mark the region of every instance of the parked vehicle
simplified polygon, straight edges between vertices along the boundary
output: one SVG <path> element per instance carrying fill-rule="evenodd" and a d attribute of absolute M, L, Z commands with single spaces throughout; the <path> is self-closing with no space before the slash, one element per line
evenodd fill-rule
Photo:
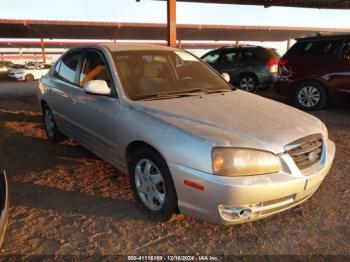
<path fill-rule="evenodd" d="M 329 35 L 327 36 L 320 36 L 297 39 L 296 44 L 282 57 L 280 69 L 280 75 L 275 87 L 276 91 L 281 94 L 290 98 L 293 103 L 298 107 L 304 110 L 317 110 L 325 108 L 329 103 L 350 104 L 350 35 Z"/>
<path fill-rule="evenodd" d="M 314 117 L 291 107 L 231 87 L 217 72 L 186 51 L 169 47 L 138 45 L 92 45 L 72 48 L 57 61 L 50 72 L 39 81 L 38 101 L 43 113 L 43 120 L 48 139 L 56 143 L 70 137 L 115 167 L 129 173 L 135 195 L 142 209 L 152 217 L 166 221 L 177 211 L 212 222 L 231 224 L 253 221 L 290 208 L 305 201 L 316 191 L 331 167 L 335 152 L 335 145 L 328 137 L 327 129 L 321 121 Z"/>
<path fill-rule="evenodd" d="M 217 49 L 202 56 L 202 59 L 220 73 L 229 73 L 231 80 L 231 84 L 243 90 L 250 92 L 255 92 L 258 88 L 263 89 L 267 89 L 273 85 L 278 72 L 279 56 L 275 49 L 269 48 L 265 48 L 258 46 L 241 46 L 237 47 L 226 47 Z"/>
<path fill-rule="evenodd" d="M 11 79 L 19 81 L 32 81 L 40 79 L 43 76 L 48 73 L 51 67 L 51 65 L 47 64 L 40 64 L 36 65 L 16 65 L 12 67 L 9 71 L 8 76 Z"/>
<path fill-rule="evenodd" d="M 5 171 L 3 171 L 0 175 L 0 247 L 2 243 L 2 242 L 5 232 L 7 224 L 8 219 L 9 205 L 8 185 Z"/>

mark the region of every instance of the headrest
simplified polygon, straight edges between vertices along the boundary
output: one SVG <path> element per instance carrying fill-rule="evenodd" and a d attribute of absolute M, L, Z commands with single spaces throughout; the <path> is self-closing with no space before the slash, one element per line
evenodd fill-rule
<path fill-rule="evenodd" d="M 145 64 L 144 67 L 144 77 L 149 78 L 154 78 L 159 76 L 159 69 L 156 64 Z"/>

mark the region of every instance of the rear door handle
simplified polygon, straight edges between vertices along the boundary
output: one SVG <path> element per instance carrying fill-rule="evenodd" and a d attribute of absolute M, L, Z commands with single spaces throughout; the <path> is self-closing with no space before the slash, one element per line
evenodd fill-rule
<path fill-rule="evenodd" d="M 73 105 L 77 105 L 78 104 L 78 100 L 74 98 L 72 98 L 72 101 Z"/>

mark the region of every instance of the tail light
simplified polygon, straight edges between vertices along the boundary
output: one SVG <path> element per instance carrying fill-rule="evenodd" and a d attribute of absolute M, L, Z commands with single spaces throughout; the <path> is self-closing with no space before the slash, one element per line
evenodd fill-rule
<path fill-rule="evenodd" d="M 269 59 L 271 60 L 267 60 L 266 63 L 266 64 L 269 68 L 270 75 L 271 74 L 277 74 L 278 72 L 279 61 L 281 60 L 278 59 Z"/>

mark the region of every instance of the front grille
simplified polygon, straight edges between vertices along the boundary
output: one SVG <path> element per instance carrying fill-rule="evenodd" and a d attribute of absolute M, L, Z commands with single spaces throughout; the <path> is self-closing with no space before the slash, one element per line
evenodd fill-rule
<path fill-rule="evenodd" d="M 322 134 L 316 134 L 314 135 L 308 136 L 301 139 L 297 140 L 286 146 L 287 152 L 293 159 L 295 163 L 298 167 L 301 170 L 305 169 L 319 162 L 322 155 L 323 145 Z"/>

